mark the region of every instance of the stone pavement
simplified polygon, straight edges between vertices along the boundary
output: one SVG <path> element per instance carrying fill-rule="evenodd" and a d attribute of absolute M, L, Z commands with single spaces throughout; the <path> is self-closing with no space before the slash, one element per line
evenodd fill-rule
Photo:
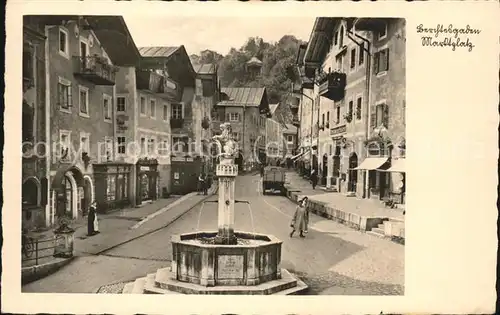
<path fill-rule="evenodd" d="M 145 222 L 138 228 L 132 228 L 145 217 L 163 209 L 179 198 L 160 199 L 152 203 L 145 205 L 139 209 L 135 208 L 129 208 L 117 211 L 109 214 L 98 216 L 100 233 L 90 237 L 87 236 L 87 229 L 86 222 L 81 226 L 76 229 L 74 246 L 76 255 L 96 255 L 146 234 L 151 233 L 166 226 L 205 199 L 211 196 L 217 190 L 217 185 L 213 185 L 209 190 L 207 195 L 190 195 L 178 205 L 169 209 L 168 210 L 152 219 Z"/>
<path fill-rule="evenodd" d="M 378 200 L 363 199 L 355 197 L 348 197 L 340 193 L 334 192 L 328 192 L 322 187 L 317 187 L 313 190 L 311 184 L 296 173 L 292 171 L 286 173 L 287 182 L 286 186 L 288 199 L 295 201 L 307 195 L 311 204 L 311 208 L 313 212 L 357 229 L 365 231 L 370 231 L 387 220 L 404 221 L 404 216 L 402 210 L 386 208 Z"/>

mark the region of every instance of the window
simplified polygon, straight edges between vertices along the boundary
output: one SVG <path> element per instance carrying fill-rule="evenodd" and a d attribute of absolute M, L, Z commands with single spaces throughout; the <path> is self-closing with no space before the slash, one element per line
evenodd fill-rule
<path fill-rule="evenodd" d="M 121 136 L 117 137 L 118 154 L 125 154 L 126 152 L 126 141 L 125 137 Z"/>
<path fill-rule="evenodd" d="M 325 126 L 325 115 L 323 112 L 322 117 L 322 126 Z"/>
<path fill-rule="evenodd" d="M 106 161 L 110 162 L 113 158 L 113 141 L 111 137 L 105 137 L 104 142 L 105 140 L 106 154 Z"/>
<path fill-rule="evenodd" d="M 60 130 L 59 135 L 60 155 L 60 160 L 66 162 L 70 160 L 70 156 L 71 136 L 71 132 L 69 131 L 64 130 Z"/>
<path fill-rule="evenodd" d="M 155 149 L 155 139 L 151 138 L 149 140 L 148 138 L 147 153 L 149 155 L 154 155 Z"/>
<path fill-rule="evenodd" d="M 197 79 L 195 80 L 196 84 L 195 89 L 195 94 L 198 95 L 202 95 L 203 93 L 203 86 L 202 81 L 201 79 Z"/>
<path fill-rule="evenodd" d="M 88 88 L 81 86 L 79 86 L 79 112 L 81 116 L 83 116 L 88 117 L 89 113 L 89 92 Z"/>
<path fill-rule="evenodd" d="M 72 96 L 71 81 L 61 78 L 59 78 L 58 85 L 58 102 L 61 110 L 64 111 L 70 111 L 70 109 L 72 105 Z"/>
<path fill-rule="evenodd" d="M 340 70 L 338 71 L 343 72 L 343 57 L 342 55 L 337 57 L 336 58 L 336 64 L 337 70 Z"/>
<path fill-rule="evenodd" d="M 87 133 L 80 132 L 80 149 L 82 153 L 84 152 L 89 153 L 90 151 L 90 135 Z"/>
<path fill-rule="evenodd" d="M 377 32 L 377 38 L 378 40 L 382 40 L 382 39 L 386 38 L 387 34 L 387 24 L 385 24 L 383 28 Z"/>
<path fill-rule="evenodd" d="M 187 153 L 188 151 L 188 139 L 185 137 L 173 137 L 172 140 L 172 150 L 174 153 L 178 153 L 182 152 Z"/>
<path fill-rule="evenodd" d="M 362 108 L 362 97 L 358 97 L 357 99 L 356 108 L 356 118 L 357 120 L 361 120 Z"/>
<path fill-rule="evenodd" d="M 341 112 L 340 106 L 337 106 L 336 111 L 336 124 L 339 124 L 340 122 L 340 110 Z"/>
<path fill-rule="evenodd" d="M 69 52 L 68 35 L 68 31 L 64 29 L 60 28 L 59 31 L 59 53 L 67 58 L 69 58 Z"/>
<path fill-rule="evenodd" d="M 163 120 L 166 121 L 168 120 L 168 106 L 169 105 L 165 104 L 163 106 Z"/>
<path fill-rule="evenodd" d="M 287 135 L 287 142 L 289 143 L 293 143 L 293 135 Z"/>
<path fill-rule="evenodd" d="M 339 47 L 343 47 L 343 42 L 344 32 L 344 28 L 345 27 L 341 26 L 339 36 Z"/>
<path fill-rule="evenodd" d="M 348 113 L 346 114 L 351 115 L 353 114 L 353 101 L 351 101 L 353 100 L 349 101 L 348 108 Z"/>
<path fill-rule="evenodd" d="M 159 145 L 159 154 L 162 156 L 167 156 L 168 154 L 168 148 L 169 148 L 168 144 L 168 140 L 165 139 L 161 141 Z"/>
<path fill-rule="evenodd" d="M 125 112 L 126 110 L 126 98 L 124 97 L 117 97 L 117 104 L 116 108 L 117 112 Z"/>
<path fill-rule="evenodd" d="M 358 62 L 358 65 L 363 65 L 364 63 L 365 49 L 364 51 L 365 47 L 365 43 L 361 43 L 360 46 L 360 50 Z"/>
<path fill-rule="evenodd" d="M 240 113 L 236 113 L 232 112 L 233 113 L 229 113 L 229 119 L 231 122 L 235 122 L 240 121 L 239 114 Z"/>
<path fill-rule="evenodd" d="M 104 120 L 107 121 L 111 121 L 112 117 L 111 97 L 109 95 L 103 94 L 103 108 Z"/>
<path fill-rule="evenodd" d="M 147 153 L 146 139 L 143 136 L 140 140 L 141 144 L 140 143 L 141 149 L 141 151 L 142 155 L 146 155 Z"/>
<path fill-rule="evenodd" d="M 146 115 L 146 101 L 145 97 L 142 97 L 141 95 L 140 100 L 140 114 L 144 116 Z"/>
<path fill-rule="evenodd" d="M 388 105 L 384 104 L 379 104 L 375 107 L 375 111 L 371 114 L 371 121 L 370 121 L 372 129 L 378 127 L 382 125 L 386 128 L 388 129 L 389 127 L 388 123 L 389 121 L 389 110 Z"/>
<path fill-rule="evenodd" d="M 155 119 L 156 117 L 156 100 L 152 99 L 150 101 L 150 117 Z"/>
<path fill-rule="evenodd" d="M 183 105 L 181 104 L 172 104 L 172 118 L 177 119 L 182 119 L 183 117 Z"/>
<path fill-rule="evenodd" d="M 110 174 L 106 177 L 108 177 L 107 184 L 107 200 L 110 201 L 115 201 L 116 199 L 116 174 Z"/>
<path fill-rule="evenodd" d="M 352 48 L 354 49 L 351 49 L 350 54 L 350 68 L 351 70 L 355 69 L 356 63 L 356 48 Z"/>
<path fill-rule="evenodd" d="M 338 45 L 339 33 L 339 31 L 337 31 L 334 36 L 334 45 Z"/>
<path fill-rule="evenodd" d="M 329 110 L 326 114 L 326 121 L 327 127 L 329 127 L 330 121 L 330 113 Z"/>
<path fill-rule="evenodd" d="M 378 74 L 382 72 L 390 70 L 389 69 L 389 52 L 388 48 L 382 50 L 375 53 L 374 58 L 374 70 L 375 74 Z"/>

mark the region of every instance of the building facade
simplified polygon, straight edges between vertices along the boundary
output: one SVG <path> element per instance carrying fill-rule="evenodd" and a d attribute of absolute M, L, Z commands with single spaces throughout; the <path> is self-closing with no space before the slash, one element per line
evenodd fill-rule
<path fill-rule="evenodd" d="M 94 169 L 96 165 L 114 161 L 115 114 L 114 107 L 116 65 L 136 64 L 139 56 L 123 19 L 117 16 L 100 16 L 92 17 L 70 16 L 27 16 L 24 21 L 42 31 L 45 41 L 43 54 L 45 78 L 44 82 L 45 110 L 42 124 L 45 128 L 43 140 L 48 151 L 46 163 L 47 183 L 40 186 L 47 192 L 47 205 L 45 209 L 45 226 L 51 226 L 57 217 L 65 216 L 76 218 L 86 213 L 91 203 L 98 199 L 96 194 L 103 192 L 105 199 L 118 198 L 116 192 L 122 188 L 115 183 L 109 183 L 104 176 L 101 183 L 95 176 Z"/>
<path fill-rule="evenodd" d="M 233 133 L 233 137 L 238 143 L 240 153 L 238 159 L 240 168 L 244 170 L 248 170 L 260 163 L 265 163 L 266 159 L 265 146 L 266 148 L 266 120 L 270 115 L 270 111 L 266 88 L 255 88 L 239 87 L 237 88 L 221 88 L 221 101 L 217 104 L 215 124 L 225 121 L 231 123 Z"/>
<path fill-rule="evenodd" d="M 35 144 L 46 143 L 46 124 L 47 106 L 45 96 L 45 43 L 46 39 L 42 25 L 29 16 L 24 18 L 23 25 L 23 93 L 22 116 L 22 150 L 23 154 L 22 161 L 22 226 L 28 229 L 38 228 L 48 225 L 50 217 L 45 213 L 49 211 L 48 204 L 48 171 L 50 167 L 47 146 L 43 148 Z"/>
<path fill-rule="evenodd" d="M 310 129 L 313 144 L 318 143 L 317 157 L 318 173 L 323 185 L 336 187 L 337 191 L 354 193 L 359 197 L 368 197 L 380 199 L 395 198 L 400 202 L 404 202 L 404 172 L 391 170 L 402 169 L 405 145 L 405 40 L 405 19 L 353 18 L 318 18 L 315 22 L 308 45 L 299 49 L 298 66 L 301 77 L 301 111 L 300 142 L 307 142 Z M 314 116 L 311 120 L 312 129 L 304 120 L 309 115 Z M 312 81 L 311 90 L 303 87 Z M 314 106 L 308 108 L 309 102 L 314 102 Z"/>

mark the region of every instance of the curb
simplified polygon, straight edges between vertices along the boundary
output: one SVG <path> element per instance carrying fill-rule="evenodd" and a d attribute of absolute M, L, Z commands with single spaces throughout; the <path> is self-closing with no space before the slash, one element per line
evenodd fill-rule
<path fill-rule="evenodd" d="M 135 229 L 139 227 L 143 224 L 155 217 L 167 211 L 173 207 L 176 206 L 191 197 L 197 194 L 197 192 L 191 192 L 179 198 L 173 202 L 151 214 L 142 219 L 137 223 L 128 229 Z"/>
<path fill-rule="evenodd" d="M 319 201 L 308 200 L 311 204 L 310 211 L 315 214 L 322 217 L 339 223 L 355 230 L 365 233 L 371 231 L 371 229 L 389 218 L 381 217 L 371 217 L 363 216 L 338 209 L 334 209 L 325 202 Z M 287 198 L 296 204 L 301 191 L 289 186 L 285 188 Z M 403 237 L 395 236 L 389 236 L 383 239 L 389 240 L 400 245 L 405 245 L 405 240 Z"/>
<path fill-rule="evenodd" d="M 193 205 L 173 218 L 168 222 L 160 227 L 146 232 L 139 235 L 131 238 L 119 243 L 103 249 L 92 255 L 100 255 L 115 248 L 151 234 L 163 229 L 169 226 L 173 223 L 179 219 L 188 212 L 194 208 L 207 199 L 211 197 L 217 193 L 218 189 L 218 184 L 214 184 L 214 188 L 211 192 L 207 194 L 207 196 L 201 199 Z"/>
<path fill-rule="evenodd" d="M 75 257 L 75 256 L 72 257 L 47 263 L 40 265 L 38 265 L 27 267 L 22 268 L 21 281 L 23 286 L 30 283 L 45 277 L 55 272 L 64 266 L 70 263 Z"/>

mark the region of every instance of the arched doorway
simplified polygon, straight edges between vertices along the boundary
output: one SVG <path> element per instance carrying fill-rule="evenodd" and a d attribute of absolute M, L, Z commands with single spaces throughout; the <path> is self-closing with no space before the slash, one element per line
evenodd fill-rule
<path fill-rule="evenodd" d="M 83 195 L 80 201 L 82 213 L 85 215 L 87 214 L 90 206 L 94 200 L 94 186 L 92 180 L 89 176 L 84 176 Z"/>
<path fill-rule="evenodd" d="M 24 181 L 23 185 L 22 186 L 22 204 L 28 206 L 36 206 L 39 204 L 40 196 L 40 184 L 36 178 L 32 177 Z"/>
<path fill-rule="evenodd" d="M 82 172 L 74 166 L 69 168 L 59 170 L 56 174 L 52 181 L 52 186 L 56 194 L 56 212 L 57 216 L 67 215 L 73 218 L 78 218 L 78 212 L 81 211 L 81 198 L 79 198 L 79 186 L 82 197 L 83 193 L 84 180 Z"/>
<path fill-rule="evenodd" d="M 76 182 L 71 172 L 67 172 L 63 178 L 64 200 L 64 215 L 74 218 L 76 218 L 78 214 L 78 187 Z"/>
<path fill-rule="evenodd" d="M 348 191 L 352 192 L 356 192 L 356 189 L 358 177 L 358 170 L 354 170 L 358 165 L 358 159 L 357 154 L 353 152 L 350 156 L 349 159 L 349 172 L 348 187 Z"/>
<path fill-rule="evenodd" d="M 327 177 L 328 171 L 328 157 L 326 153 L 323 155 L 322 162 L 322 177 L 321 181 L 322 185 L 326 186 Z"/>

